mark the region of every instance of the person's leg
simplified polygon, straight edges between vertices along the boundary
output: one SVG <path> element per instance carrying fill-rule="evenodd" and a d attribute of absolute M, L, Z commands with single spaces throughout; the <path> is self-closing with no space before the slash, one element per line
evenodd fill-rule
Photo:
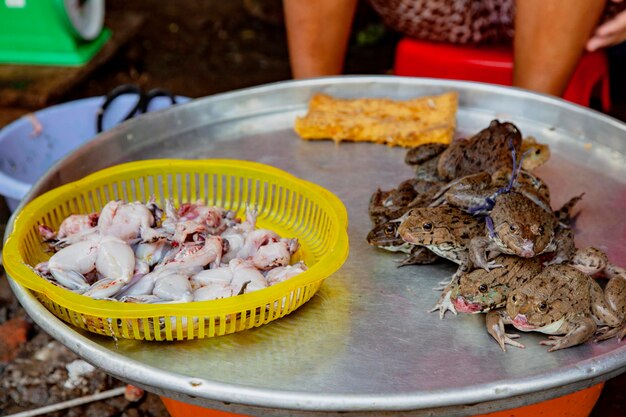
<path fill-rule="evenodd" d="M 336 75 L 341 74 L 353 19 L 356 7 L 357 0 L 283 0 L 292 76 L 296 79 L 328 75 Z"/>
<path fill-rule="evenodd" d="M 513 85 L 545 93 L 561 96 L 568 84 L 569 80 L 602 13 L 607 0 L 517 0 L 516 5 L 514 49 L 514 70 Z"/>

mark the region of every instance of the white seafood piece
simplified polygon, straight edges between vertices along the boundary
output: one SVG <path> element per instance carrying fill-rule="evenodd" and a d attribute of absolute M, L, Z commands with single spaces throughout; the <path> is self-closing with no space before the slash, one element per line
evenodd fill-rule
<path fill-rule="evenodd" d="M 241 228 L 246 231 L 253 231 L 256 227 L 256 222 L 258 215 L 258 211 L 256 207 L 246 206 L 246 221 L 241 224 Z"/>
<path fill-rule="evenodd" d="M 56 233 L 53 229 L 48 226 L 43 224 L 39 224 L 38 226 L 38 230 L 39 234 L 45 242 L 46 241 L 51 241 L 56 239 Z"/>
<path fill-rule="evenodd" d="M 203 301 L 212 300 L 230 297 L 236 295 L 234 288 L 228 283 L 214 282 L 210 284 L 196 289 L 193 293 L 193 301 Z"/>
<path fill-rule="evenodd" d="M 268 286 L 266 279 L 260 271 L 251 262 L 237 258 L 230 261 L 229 266 L 233 272 L 233 278 L 230 285 L 237 290 L 237 294 L 241 292 L 247 293 L 265 288 Z"/>
<path fill-rule="evenodd" d="M 167 200 L 165 204 L 165 217 L 161 225 L 161 229 L 170 235 L 174 235 L 176 225 L 180 219 L 176 210 L 171 200 Z"/>
<path fill-rule="evenodd" d="M 267 282 L 270 286 L 287 280 L 307 270 L 308 269 L 304 263 L 301 261 L 293 265 L 290 265 L 274 268 L 268 271 L 265 276 Z"/>
<path fill-rule="evenodd" d="M 136 258 L 135 263 L 134 272 L 133 277 L 137 277 L 147 275 L 150 271 L 150 266 L 147 262 L 137 259 Z"/>
<path fill-rule="evenodd" d="M 45 225 L 39 225 L 39 232 L 43 239 L 49 241 L 54 240 L 58 241 L 54 245 L 55 249 L 67 246 L 80 241 L 91 239 L 97 231 L 98 213 L 92 213 L 87 215 L 71 215 L 62 221 L 57 232 Z"/>
<path fill-rule="evenodd" d="M 150 295 L 123 296 L 119 298 L 119 302 L 136 303 L 144 303 L 148 304 L 157 303 L 161 303 L 165 301 L 161 299 L 158 296 L 150 294 Z"/>
<path fill-rule="evenodd" d="M 135 256 L 133 251 L 129 244 L 122 240 L 112 236 L 103 236 L 99 243 L 96 264 L 96 270 L 105 277 L 114 277 L 129 282 L 134 273 Z"/>
<path fill-rule="evenodd" d="M 278 267 L 289 265 L 292 253 L 293 255 L 299 246 L 297 239 L 282 239 L 277 242 L 271 242 L 258 248 L 252 259 L 254 266 L 262 270 L 267 270 Z"/>
<path fill-rule="evenodd" d="M 204 270 L 196 274 L 191 277 L 191 282 L 192 288 L 196 289 L 205 286 L 213 284 L 230 284 L 233 278 L 233 273 L 232 269 L 228 266 L 223 266 L 216 268 L 212 269 Z"/>
<path fill-rule="evenodd" d="M 161 262 L 167 255 L 172 248 L 172 246 L 166 240 L 162 239 L 155 242 L 143 242 L 139 243 L 134 246 L 134 251 L 137 262 L 138 261 L 144 262 L 151 267 Z"/>
<path fill-rule="evenodd" d="M 272 242 L 276 242 L 280 240 L 280 237 L 273 231 L 265 229 L 258 229 L 250 232 L 245 235 L 244 244 L 238 252 L 236 257 L 245 259 L 254 255 L 258 250 L 262 246 Z"/>
<path fill-rule="evenodd" d="M 80 235 L 93 232 L 98 222 L 99 215 L 95 212 L 90 214 L 82 215 L 76 214 L 68 216 L 67 218 L 63 220 L 58 229 L 57 238 L 62 239 L 75 235 Z"/>
<path fill-rule="evenodd" d="M 254 250 L 254 246 L 250 246 L 243 250 L 247 235 L 254 231 L 257 217 L 257 211 L 249 206 L 246 207 L 246 220 L 242 223 L 236 223 L 236 219 L 226 219 L 230 226 L 221 233 L 222 238 L 228 241 L 228 249 L 221 260 L 226 263 L 237 257 L 246 257 L 250 256 L 249 252 Z M 227 212 L 227 218 L 229 215 L 234 216 L 234 212 Z M 249 245 L 252 243 L 249 238 Z"/>
<path fill-rule="evenodd" d="M 135 257 L 132 248 L 124 241 L 113 236 L 103 236 L 100 241 L 97 252 L 96 265 L 96 271 L 106 278 L 97 281 L 83 294 L 96 299 L 108 298 L 113 296 L 119 292 L 125 285 L 129 283 L 134 274 L 135 266 Z"/>
<path fill-rule="evenodd" d="M 175 209 L 172 201 L 168 200 L 165 207 L 166 217 L 162 224 L 160 231 L 161 235 L 167 236 L 175 242 L 182 243 L 186 241 L 190 235 L 203 234 L 219 235 L 232 222 L 230 218 L 232 213 L 216 206 L 206 206 L 200 200 L 196 203 L 185 203 L 177 210 Z"/>
<path fill-rule="evenodd" d="M 78 292 L 82 292 L 87 289 L 89 285 L 84 275 L 93 271 L 96 267 L 96 263 L 98 252 L 99 241 L 96 239 L 90 239 L 73 244 L 62 249 L 51 257 L 47 263 L 47 268 L 56 281 L 68 289 Z"/>
<path fill-rule="evenodd" d="M 178 214 L 181 219 L 189 220 L 193 220 L 199 223 L 205 224 L 208 228 L 216 228 L 220 226 L 227 210 L 214 206 L 206 206 L 200 199 L 194 204 L 184 204 L 178 209 Z"/>
<path fill-rule="evenodd" d="M 236 216 L 236 212 L 232 210 L 225 211 L 222 221 L 227 228 L 233 227 L 241 224 L 241 220 Z"/>
<path fill-rule="evenodd" d="M 183 246 L 181 250 L 177 253 L 172 261 L 168 263 L 156 265 L 155 270 L 166 267 L 168 267 L 173 264 L 188 267 L 197 266 L 204 267 L 210 264 L 220 265 L 223 247 L 221 236 L 212 236 L 207 238 L 202 246 L 191 244 Z"/>
<path fill-rule="evenodd" d="M 155 282 L 157 275 L 153 273 L 148 273 L 144 275 L 136 278 L 135 277 L 118 293 L 117 298 L 121 300 L 124 296 L 134 297 L 146 295 L 151 295 L 154 288 Z"/>
<path fill-rule="evenodd" d="M 245 231 L 237 226 L 232 227 L 228 228 L 220 235 L 224 240 L 228 241 L 228 249 L 226 253 L 222 256 L 222 262 L 227 263 L 236 257 L 243 247 L 245 240 Z"/>
<path fill-rule="evenodd" d="M 163 300 L 168 301 L 175 301 L 188 302 L 193 300 L 192 288 L 189 279 L 190 273 L 183 268 L 179 269 L 175 268 L 170 268 L 157 274 L 153 291 L 152 294 Z"/>
<path fill-rule="evenodd" d="M 152 228 L 155 222 L 154 216 L 147 206 L 139 202 L 131 203 L 124 203 L 120 201 L 111 201 L 104 206 L 100 214 L 98 225 L 99 230 L 102 235 L 108 235 L 117 237 L 129 243 L 140 236 L 143 241 L 152 241 L 159 237 L 157 231 Z"/>
<path fill-rule="evenodd" d="M 206 233 L 209 229 L 203 224 L 197 222 L 193 220 L 182 220 L 175 224 L 174 233 L 171 239 L 175 242 L 183 243 L 187 240 L 188 236 L 200 233 Z"/>

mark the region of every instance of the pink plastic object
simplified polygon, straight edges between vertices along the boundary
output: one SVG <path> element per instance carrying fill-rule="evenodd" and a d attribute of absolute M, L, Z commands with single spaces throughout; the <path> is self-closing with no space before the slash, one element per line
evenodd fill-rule
<path fill-rule="evenodd" d="M 428 42 L 403 37 L 398 44 L 396 50 L 394 69 L 394 75 L 453 79 L 482 82 L 504 85 L 512 85 L 513 53 L 511 47 L 480 47 Z M 581 59 L 563 96 L 567 100 L 587 107 L 597 85 L 599 91 L 602 107 L 604 111 L 610 110 L 611 104 L 609 86 L 609 77 L 608 62 L 606 54 L 603 50 L 585 53 Z"/>

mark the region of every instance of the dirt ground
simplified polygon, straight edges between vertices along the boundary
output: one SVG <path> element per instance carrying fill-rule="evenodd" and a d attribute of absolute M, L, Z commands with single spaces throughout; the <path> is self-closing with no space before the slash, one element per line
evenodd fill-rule
<path fill-rule="evenodd" d="M 164 2 L 153 0 L 129 2 L 110 0 L 106 4 L 109 12 L 136 12 L 142 14 L 146 20 L 140 32 L 117 57 L 101 69 L 87 82 L 71 93 L 71 98 L 103 94 L 119 84 L 131 82 L 146 87 L 162 87 L 180 95 L 196 97 L 267 83 L 289 79 L 290 74 L 284 25 L 283 26 L 281 0 L 198 1 Z M 355 21 L 356 28 L 347 60 L 346 73 L 385 73 L 391 69 L 393 58 L 393 47 L 398 36 L 390 32 L 383 32 L 374 12 L 366 7 L 361 7 Z"/>
<path fill-rule="evenodd" d="M 168 89 L 179 96 L 198 97 L 260 84 L 290 79 L 290 73 L 280 0 L 192 1 L 165 2 L 158 0 L 127 1 L 107 0 L 107 16 L 125 12 L 141 13 L 145 19 L 142 29 L 111 61 L 94 72 L 89 79 L 68 93 L 62 101 L 105 94 L 120 83 L 135 83 L 147 89 L 158 87 Z M 97 370 L 84 374 L 71 389 L 64 386 L 68 378 L 68 365 L 80 359 L 41 330 L 30 321 L 13 296 L 4 277 L 0 274 L 0 414 L 6 415 L 124 385 Z M 359 8 L 347 59 L 346 74 L 387 74 L 392 67 L 394 46 L 400 36 L 385 30 L 375 14 L 364 4 Z M 164 417 L 168 414 L 157 396 L 148 394 L 138 402 L 129 402 L 122 396 L 47 415 L 56 416 L 91 416 Z M 626 401 L 624 388 L 626 374 L 608 382 L 592 416 L 614 417 L 626 415 Z M 614 115 L 626 121 L 626 53 L 617 51 L 612 64 L 613 99 L 616 103 Z M 0 237 L 7 219 L 7 212 L 0 202 Z"/>

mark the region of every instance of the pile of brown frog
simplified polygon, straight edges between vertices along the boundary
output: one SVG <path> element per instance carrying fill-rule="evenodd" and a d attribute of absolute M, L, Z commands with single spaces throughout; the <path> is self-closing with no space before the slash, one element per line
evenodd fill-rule
<path fill-rule="evenodd" d="M 450 145 L 426 144 L 410 149 L 404 161 L 415 168 L 416 176 L 403 182 L 391 191 L 377 190 L 371 197 L 369 211 L 374 226 L 367 238 L 369 243 L 382 249 L 409 253 L 400 265 L 433 263 L 441 256 L 460 265 L 450 282 L 441 283 L 442 294 L 433 311 L 438 310 L 442 319 L 446 311 L 469 313 L 486 313 L 486 328 L 505 352 L 505 345 L 525 347 L 514 339 L 520 335 L 505 333 L 504 324 L 511 324 L 520 331 L 534 331 L 549 334 L 549 339 L 541 342 L 552 351 L 580 344 L 590 340 L 598 341 L 615 337 L 619 340 L 626 336 L 626 270 L 610 263 L 604 253 L 593 247 L 578 250 L 575 246 L 571 211 L 582 195 L 574 197 L 560 209 L 552 211 L 548 186 L 531 171 L 549 159 L 549 148 L 530 139 L 524 139 L 515 125 L 494 120 L 488 127 L 469 139 L 454 140 Z M 609 279 L 603 290 L 596 280 L 599 276 Z"/>

